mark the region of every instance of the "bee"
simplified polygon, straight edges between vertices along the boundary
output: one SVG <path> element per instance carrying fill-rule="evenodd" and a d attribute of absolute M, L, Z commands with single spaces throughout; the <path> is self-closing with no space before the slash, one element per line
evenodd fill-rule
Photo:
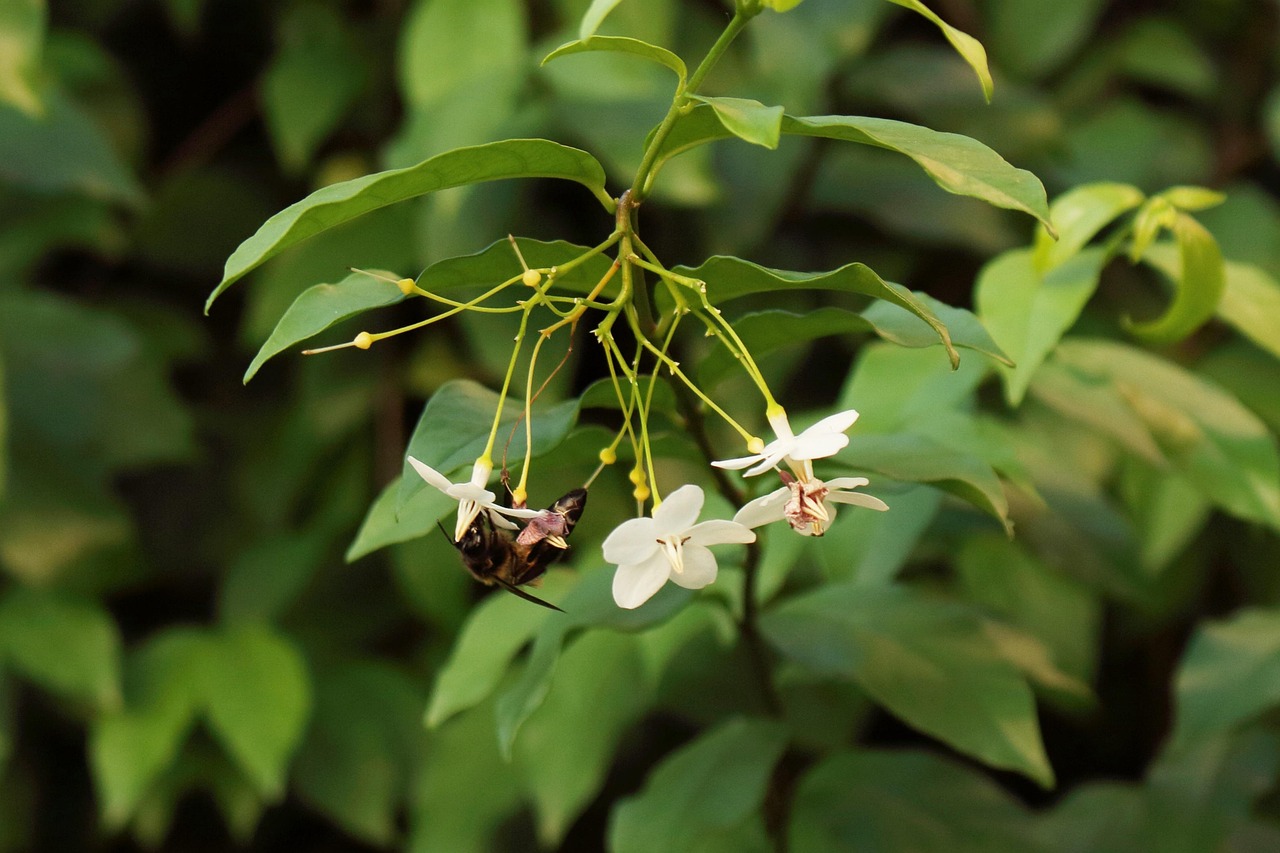
<path fill-rule="evenodd" d="M 490 586 L 501 586 L 516 596 L 548 608 L 563 612 L 560 608 L 527 592 L 519 587 L 538 582 L 551 564 L 569 548 L 566 539 L 576 525 L 585 507 L 587 493 L 585 489 L 574 489 L 559 499 L 535 518 L 515 537 L 511 532 L 494 526 L 487 511 L 481 511 L 454 546 L 460 553 L 464 567 L 480 582 Z"/>

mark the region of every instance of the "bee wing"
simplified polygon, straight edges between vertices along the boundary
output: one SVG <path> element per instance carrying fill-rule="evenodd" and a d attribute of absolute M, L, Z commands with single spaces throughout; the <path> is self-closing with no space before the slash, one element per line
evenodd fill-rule
<path fill-rule="evenodd" d="M 505 589 L 518 597 L 556 611 L 561 612 L 566 612 L 557 606 L 535 596 L 523 590 L 504 579 L 500 577 L 495 576 L 494 580 Z"/>

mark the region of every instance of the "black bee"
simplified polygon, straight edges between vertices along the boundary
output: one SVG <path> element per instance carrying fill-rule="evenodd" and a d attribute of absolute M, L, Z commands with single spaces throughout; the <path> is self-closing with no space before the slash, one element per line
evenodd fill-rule
<path fill-rule="evenodd" d="M 488 512 L 483 509 L 454 545 L 461 555 L 464 566 L 476 579 L 487 585 L 498 585 L 517 596 L 545 607 L 563 612 L 560 608 L 523 590 L 521 586 L 538 582 L 551 563 L 564 554 L 568 547 L 566 539 L 575 526 L 585 507 L 587 493 L 585 489 L 575 489 L 559 499 L 539 516 L 530 520 L 518 536 L 493 525 Z"/>

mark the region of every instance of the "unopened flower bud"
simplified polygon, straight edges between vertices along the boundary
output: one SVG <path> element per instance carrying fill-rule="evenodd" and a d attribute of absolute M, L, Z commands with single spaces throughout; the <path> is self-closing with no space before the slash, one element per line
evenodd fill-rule
<path fill-rule="evenodd" d="M 644 502 L 650 497 L 651 493 L 650 489 L 645 484 L 638 484 L 633 492 L 634 498 L 639 502 Z"/>
<path fill-rule="evenodd" d="M 764 441 L 761 438 L 752 436 L 747 443 L 747 447 L 750 452 L 754 454 L 759 454 L 763 452 L 765 445 Z"/>
<path fill-rule="evenodd" d="M 642 468 L 636 467 L 629 473 L 629 478 L 632 483 L 638 486 L 644 484 L 646 481 L 646 476 Z"/>
<path fill-rule="evenodd" d="M 522 276 L 522 280 L 523 284 L 529 287 L 535 287 L 542 281 L 542 275 L 538 270 L 532 269 L 526 269 Z"/>
<path fill-rule="evenodd" d="M 353 339 L 353 345 L 359 349 L 366 350 L 370 348 L 374 342 L 374 338 L 369 332 L 361 332 Z"/>
<path fill-rule="evenodd" d="M 414 280 L 409 278 L 401 278 L 396 283 L 398 288 L 407 296 L 412 294 L 416 288 L 416 284 Z"/>
<path fill-rule="evenodd" d="M 613 465 L 617 460 L 617 455 L 615 450 L 611 447 L 606 447 L 599 452 L 599 458 L 602 463 L 606 465 Z"/>

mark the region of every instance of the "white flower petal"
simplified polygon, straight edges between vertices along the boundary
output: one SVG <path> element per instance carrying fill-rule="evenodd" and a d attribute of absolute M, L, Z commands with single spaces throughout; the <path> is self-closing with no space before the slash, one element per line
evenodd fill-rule
<path fill-rule="evenodd" d="M 653 519 L 645 517 L 627 520 L 614 529 L 604 540 L 602 548 L 604 557 L 607 562 L 619 565 L 644 563 L 659 549 L 657 532 Z"/>
<path fill-rule="evenodd" d="M 681 534 L 696 522 L 704 502 L 704 493 L 700 487 L 691 484 L 683 486 L 671 493 L 667 497 L 653 512 L 653 519 L 658 537 Z"/>
<path fill-rule="evenodd" d="M 613 580 L 612 591 L 616 604 L 625 609 L 635 609 L 654 595 L 665 583 L 670 575 L 670 565 L 662 554 L 654 553 L 651 558 L 640 563 L 619 566 Z"/>
<path fill-rule="evenodd" d="M 766 458 L 761 454 L 724 460 L 714 461 L 710 464 L 714 467 L 731 470 L 738 470 L 755 464 Z"/>
<path fill-rule="evenodd" d="M 788 447 L 780 449 L 773 453 L 764 455 L 760 464 L 744 472 L 743 476 L 746 477 L 756 476 L 771 470 L 775 468 L 787 454 Z"/>
<path fill-rule="evenodd" d="M 755 533 L 739 522 L 715 519 L 699 523 L 687 530 L 688 543 L 685 547 L 687 552 L 690 545 L 705 546 L 724 544 L 747 544 L 755 541 L 756 537 Z"/>
<path fill-rule="evenodd" d="M 488 516 L 491 523 L 496 527 L 507 530 L 517 530 L 519 526 L 496 512 L 490 511 Z"/>
<path fill-rule="evenodd" d="M 455 542 L 460 541 L 476 518 L 479 514 L 481 507 L 473 501 L 464 500 L 459 502 L 459 506 L 455 530 Z"/>
<path fill-rule="evenodd" d="M 791 491 L 785 486 L 777 490 L 747 503 L 736 513 L 733 520 L 749 528 L 753 528 L 783 519 L 785 507 Z"/>
<path fill-rule="evenodd" d="M 820 420 L 801 433 L 802 438 L 807 434 L 830 433 L 844 433 L 855 423 L 859 416 L 858 411 L 850 409 L 827 417 Z"/>
<path fill-rule="evenodd" d="M 848 445 L 849 439 L 846 435 L 838 433 L 822 433 L 810 435 L 803 435 L 797 438 L 794 447 L 788 455 L 792 458 L 798 460 L 809 460 L 828 457 L 833 455 Z"/>
<path fill-rule="evenodd" d="M 842 489 L 852 489 L 867 485 L 871 482 L 866 477 L 840 477 L 828 481 L 824 484 L 831 490 Z"/>
<path fill-rule="evenodd" d="M 885 511 L 890 507 L 880 499 L 864 493 L 845 491 L 832 491 L 826 496 L 827 501 L 859 506 L 875 510 Z"/>
<path fill-rule="evenodd" d="M 428 484 L 445 493 L 453 484 L 439 472 L 417 459 L 411 456 L 406 459 L 415 470 Z"/>
<path fill-rule="evenodd" d="M 670 580 L 687 589 L 701 589 L 716 580 L 718 569 L 715 557 L 711 551 L 704 547 L 688 542 L 683 548 L 683 572 L 671 572 Z"/>
<path fill-rule="evenodd" d="M 480 504 L 489 505 L 495 502 L 496 496 L 493 492 L 470 483 L 451 484 L 445 491 L 446 495 L 460 501 L 473 501 Z"/>
<path fill-rule="evenodd" d="M 494 512 L 511 517 L 525 519 L 530 519 L 539 516 L 542 511 L 529 508 L 515 508 L 502 506 L 491 503 L 487 503 L 486 507 Z"/>

